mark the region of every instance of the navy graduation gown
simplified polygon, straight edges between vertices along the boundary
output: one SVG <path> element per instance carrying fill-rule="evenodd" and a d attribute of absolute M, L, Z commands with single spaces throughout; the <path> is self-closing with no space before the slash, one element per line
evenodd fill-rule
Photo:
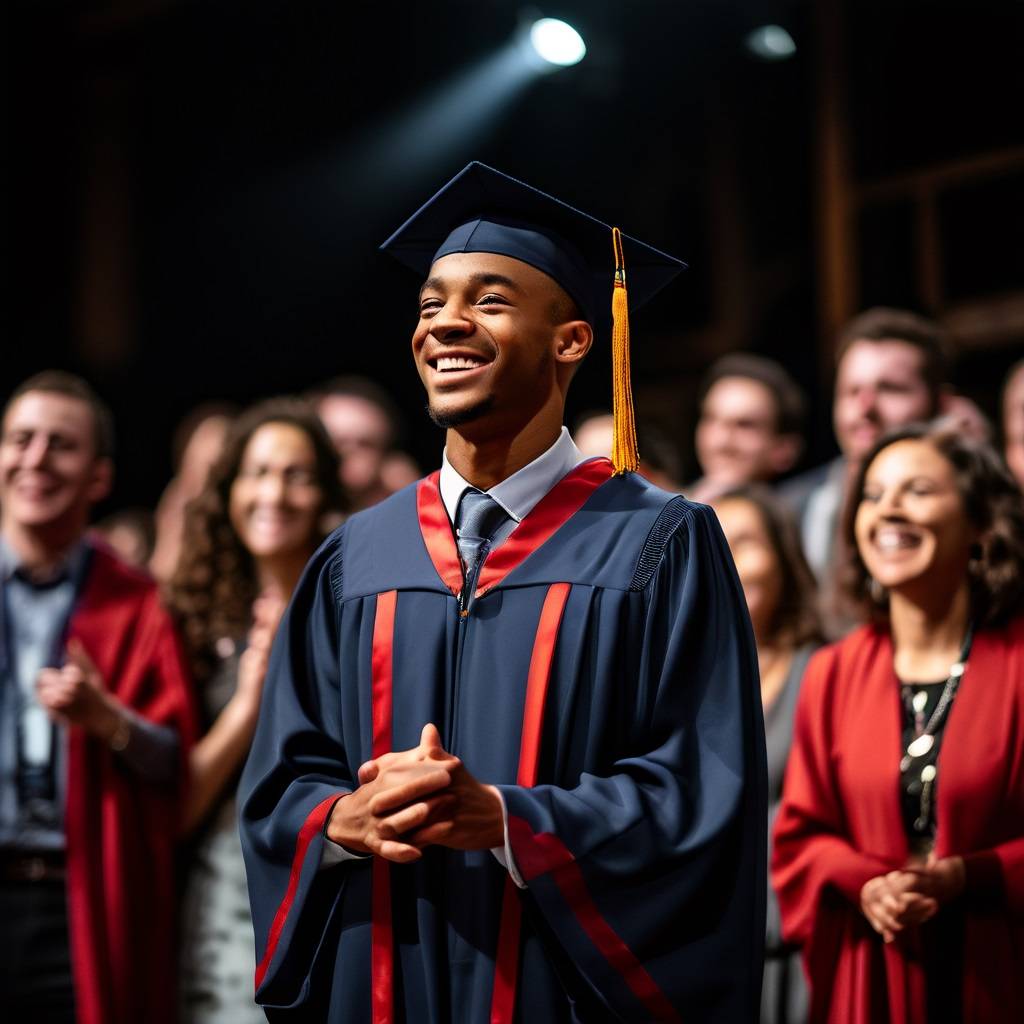
<path fill-rule="evenodd" d="M 460 615 L 461 570 L 435 474 L 346 522 L 323 546 L 305 571 L 274 645 L 255 742 L 242 780 L 241 828 L 257 943 L 257 999 L 274 1019 L 356 1024 L 401 1022 L 750 1021 L 757 1016 L 764 928 L 766 786 L 764 745 L 755 651 L 743 597 L 720 529 L 710 509 L 662 492 L 635 475 L 613 476 L 609 461 L 586 461 L 561 481 L 486 561 L 468 615 Z M 355 788 L 357 767 L 372 756 L 416 746 L 428 720 L 478 780 L 499 785 L 508 807 L 510 842 L 527 890 L 517 890 L 491 852 L 429 848 L 417 864 L 398 866 L 373 858 L 320 867 L 325 821 L 338 796 Z"/>

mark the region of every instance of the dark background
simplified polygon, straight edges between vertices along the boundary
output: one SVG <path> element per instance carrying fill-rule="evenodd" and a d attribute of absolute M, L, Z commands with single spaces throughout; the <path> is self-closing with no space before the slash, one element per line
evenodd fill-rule
<path fill-rule="evenodd" d="M 248 400 L 303 389 L 340 372 L 366 374 L 388 386 L 408 412 L 407 446 L 426 468 L 438 460 L 441 438 L 422 415 L 419 386 L 407 354 L 417 282 L 375 250 L 389 233 L 471 158 L 490 163 L 690 262 L 691 270 L 634 320 L 634 372 L 640 407 L 688 452 L 698 379 L 715 356 L 740 347 L 779 357 L 812 395 L 811 462 L 831 453 L 828 414 L 831 337 L 843 318 L 872 303 L 897 304 L 935 314 L 955 333 L 958 357 L 955 383 L 994 416 L 1002 372 L 1024 351 L 1024 3 L 915 0 L 716 0 L 553 3 L 539 12 L 571 21 L 588 41 L 588 57 L 578 66 L 524 81 L 503 102 L 493 56 L 507 49 L 529 10 L 500 0 L 435 0 L 431 4 L 196 0 L 93 4 L 20 0 L 8 5 L 9 323 L 3 341 L 3 391 L 33 371 L 56 365 L 85 373 L 114 407 L 119 427 L 119 480 L 112 505 L 153 503 L 170 474 L 170 435 L 181 416 L 204 399 Z M 768 64 L 744 47 L 746 33 L 770 21 L 787 27 L 798 47 L 792 59 Z M 575 383 L 569 415 L 610 402 L 608 361 L 598 352 Z"/>

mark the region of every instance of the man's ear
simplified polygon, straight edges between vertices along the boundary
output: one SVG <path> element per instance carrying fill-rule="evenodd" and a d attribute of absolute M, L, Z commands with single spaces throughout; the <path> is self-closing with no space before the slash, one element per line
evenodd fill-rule
<path fill-rule="evenodd" d="M 777 475 L 782 475 L 794 467 L 803 451 L 803 441 L 799 434 L 779 434 L 772 446 L 770 460 L 773 472 Z"/>
<path fill-rule="evenodd" d="M 88 496 L 91 504 L 96 504 L 108 496 L 112 487 L 114 470 L 112 460 L 106 456 L 96 459 L 93 468 L 93 475 L 88 487 Z"/>
<path fill-rule="evenodd" d="M 593 329 L 585 320 L 572 320 L 558 325 L 555 329 L 555 357 L 558 362 L 571 365 L 575 368 L 589 352 L 594 340 Z"/>

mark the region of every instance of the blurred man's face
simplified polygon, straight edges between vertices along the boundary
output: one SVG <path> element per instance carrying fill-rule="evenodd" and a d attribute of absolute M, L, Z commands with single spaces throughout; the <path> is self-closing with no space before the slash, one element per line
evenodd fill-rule
<path fill-rule="evenodd" d="M 1008 465 L 1019 484 L 1024 488 L 1024 367 L 1011 377 L 1006 386 L 1003 399 L 1003 426 L 1005 441 L 1005 457 Z"/>
<path fill-rule="evenodd" d="M 703 401 L 695 439 L 697 456 L 705 476 L 725 489 L 773 479 L 793 466 L 797 453 L 797 439 L 778 433 L 778 412 L 774 395 L 766 385 L 747 377 L 723 377 L 713 384 Z"/>
<path fill-rule="evenodd" d="M 885 431 L 929 418 L 934 414 L 933 399 L 923 375 L 924 355 L 914 345 L 898 340 L 864 340 L 854 342 L 843 355 L 838 368 L 833 413 L 835 435 L 845 458 L 859 461 Z"/>
<path fill-rule="evenodd" d="M 76 397 L 42 391 L 30 391 L 15 400 L 4 419 L 0 441 L 0 502 L 5 522 L 28 529 L 66 528 L 85 524 L 90 507 L 108 494 L 111 476 L 110 459 L 97 457 L 94 414 L 88 403 Z"/>
<path fill-rule="evenodd" d="M 357 496 L 378 486 L 383 463 L 389 449 L 391 429 L 386 415 L 375 403 L 355 395 L 329 395 L 321 400 L 318 410 L 321 419 L 341 459 L 341 483 L 350 496 Z"/>

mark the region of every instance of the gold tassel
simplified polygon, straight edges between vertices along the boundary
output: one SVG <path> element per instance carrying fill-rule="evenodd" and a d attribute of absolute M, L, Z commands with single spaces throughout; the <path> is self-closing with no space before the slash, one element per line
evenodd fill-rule
<path fill-rule="evenodd" d="M 618 228 L 613 228 L 613 242 L 615 261 L 615 271 L 612 302 L 613 416 L 613 438 L 612 461 L 616 475 L 627 471 L 636 472 L 639 467 L 639 457 L 631 383 L 630 368 L 628 301 L 621 234 Z"/>

